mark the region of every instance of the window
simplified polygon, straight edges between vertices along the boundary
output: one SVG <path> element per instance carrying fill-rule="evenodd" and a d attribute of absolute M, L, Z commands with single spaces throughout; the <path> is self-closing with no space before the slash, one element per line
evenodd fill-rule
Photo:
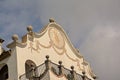
<path fill-rule="evenodd" d="M 5 64 L 0 64 L 0 80 L 7 80 L 8 78 L 8 66 Z"/>
<path fill-rule="evenodd" d="M 31 60 L 27 60 L 25 63 L 25 68 L 26 74 L 26 78 L 31 79 L 34 75 L 35 77 L 35 72 L 36 64 Z"/>

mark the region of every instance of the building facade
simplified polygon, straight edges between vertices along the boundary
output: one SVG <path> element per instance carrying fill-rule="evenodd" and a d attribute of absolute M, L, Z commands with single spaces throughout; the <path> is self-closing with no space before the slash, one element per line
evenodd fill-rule
<path fill-rule="evenodd" d="M 48 24 L 42 29 L 40 33 L 38 33 L 34 32 L 32 26 L 28 26 L 27 29 L 28 33 L 22 37 L 22 39 L 20 42 L 18 35 L 14 34 L 12 37 L 13 42 L 7 45 L 7 47 L 10 49 L 6 51 L 7 50 L 2 49 L 2 44 L 4 40 L 2 39 L 0 39 L 0 80 L 94 80 L 96 77 L 92 70 L 91 69 L 89 63 L 84 60 L 84 58 L 76 48 L 72 45 L 65 32 L 60 25 L 56 23 L 53 19 L 50 19 Z"/>

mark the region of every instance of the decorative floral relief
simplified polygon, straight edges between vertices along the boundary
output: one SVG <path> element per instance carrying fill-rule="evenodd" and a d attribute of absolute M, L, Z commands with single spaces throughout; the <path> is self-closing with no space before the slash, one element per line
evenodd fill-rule
<path fill-rule="evenodd" d="M 55 28 L 51 28 L 48 30 L 48 34 L 51 41 L 52 41 L 53 45 L 59 49 L 63 49 L 65 45 L 65 42 L 63 36 L 60 32 L 61 31 L 59 31 Z"/>
<path fill-rule="evenodd" d="M 29 50 L 30 48 L 32 53 L 32 50 L 37 51 L 37 53 L 39 49 L 40 49 L 38 44 L 36 44 L 36 48 L 33 47 L 33 43 L 31 42 L 29 43 L 30 47 L 28 47 Z"/>
<path fill-rule="evenodd" d="M 80 65 L 80 61 L 78 59 L 74 59 L 70 57 L 67 53 L 65 53 L 68 58 L 73 61 L 77 63 L 78 69 L 78 70 L 82 71 L 80 70 L 84 71 L 83 70 Z"/>
<path fill-rule="evenodd" d="M 42 44 L 37 40 L 34 41 L 36 42 L 31 42 L 29 43 L 30 47 L 28 47 L 29 50 L 30 48 L 32 53 L 32 50 L 37 51 L 35 52 L 40 52 L 38 51 L 42 49 L 40 47 L 46 48 L 50 48 L 52 46 L 51 42 L 48 43 L 50 44 L 46 46 Z M 35 48 L 33 44 L 33 43 L 35 43 Z"/>

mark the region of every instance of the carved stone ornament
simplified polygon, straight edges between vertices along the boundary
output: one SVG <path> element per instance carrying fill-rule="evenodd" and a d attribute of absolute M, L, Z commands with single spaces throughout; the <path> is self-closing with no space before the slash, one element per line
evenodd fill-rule
<path fill-rule="evenodd" d="M 52 18 L 50 18 L 49 21 L 51 23 L 56 21 Z"/>
<path fill-rule="evenodd" d="M 17 41 L 18 39 L 18 35 L 16 34 L 15 33 L 12 37 L 13 42 L 14 41 Z"/>
<path fill-rule="evenodd" d="M 27 31 L 30 32 L 32 32 L 33 28 L 31 25 L 27 27 Z"/>
<path fill-rule="evenodd" d="M 62 35 L 56 28 L 50 28 L 49 31 L 49 36 L 51 40 L 55 47 L 56 47 L 60 49 L 64 48 L 65 43 Z"/>

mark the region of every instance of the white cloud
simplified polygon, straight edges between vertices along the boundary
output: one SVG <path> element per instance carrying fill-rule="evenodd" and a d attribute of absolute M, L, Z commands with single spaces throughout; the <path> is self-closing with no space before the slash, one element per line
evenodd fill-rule
<path fill-rule="evenodd" d="M 93 63 L 94 61 L 94 66 L 96 71 L 97 70 L 101 73 L 96 72 L 100 75 L 98 76 L 104 76 L 99 79 L 101 80 L 105 79 L 107 80 L 112 80 L 116 78 L 116 79 L 120 79 L 119 78 L 115 76 L 120 73 L 118 71 L 118 67 L 120 67 L 119 63 L 119 59 L 120 55 L 119 56 L 120 48 L 119 50 L 120 46 L 120 28 L 117 28 L 116 25 L 112 26 L 113 25 L 100 25 L 102 26 L 95 27 L 90 33 L 86 39 L 82 44 L 81 46 L 80 44 L 80 48 L 81 52 L 84 52 L 84 56 Z M 108 75 L 111 77 L 107 77 L 105 78 L 104 75 Z"/>

